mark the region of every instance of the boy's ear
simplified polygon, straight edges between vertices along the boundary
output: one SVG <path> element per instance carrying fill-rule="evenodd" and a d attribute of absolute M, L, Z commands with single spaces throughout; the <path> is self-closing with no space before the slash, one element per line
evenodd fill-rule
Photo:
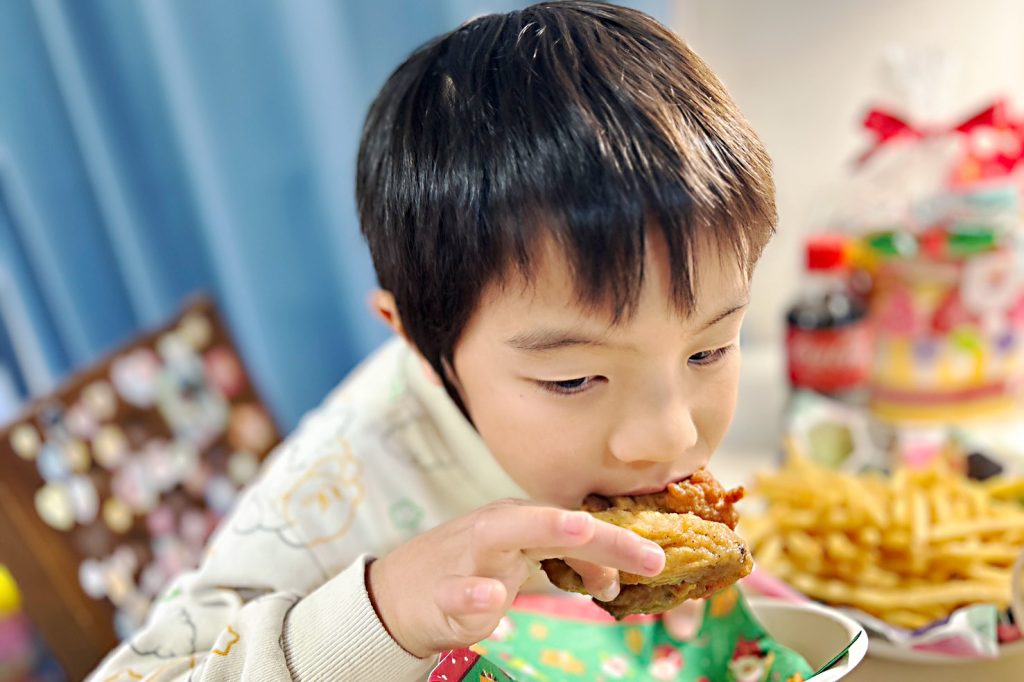
<path fill-rule="evenodd" d="M 419 358 L 424 374 L 431 383 L 442 387 L 442 382 L 430 364 L 422 355 L 409 337 L 402 323 L 393 294 L 383 289 L 377 289 L 370 295 L 370 304 L 375 314 L 379 317 L 414 350 Z"/>
<path fill-rule="evenodd" d="M 401 336 L 408 342 L 409 338 L 403 327 L 398 311 L 395 299 L 391 292 L 381 289 L 376 289 L 370 295 L 369 304 L 375 314 L 397 334 Z"/>

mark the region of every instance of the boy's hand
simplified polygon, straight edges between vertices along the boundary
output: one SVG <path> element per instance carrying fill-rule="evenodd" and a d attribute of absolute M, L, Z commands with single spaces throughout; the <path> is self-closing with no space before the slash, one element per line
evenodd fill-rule
<path fill-rule="evenodd" d="M 490 635 L 539 560 L 550 558 L 564 558 L 580 573 L 589 592 L 613 599 L 618 593 L 617 569 L 650 576 L 660 574 L 666 558 L 660 546 L 628 530 L 597 520 L 587 513 L 540 506 L 516 500 L 498 501 L 419 535 L 370 565 L 367 583 L 379 615 L 392 637 L 406 650 L 419 657 L 474 644 Z"/>

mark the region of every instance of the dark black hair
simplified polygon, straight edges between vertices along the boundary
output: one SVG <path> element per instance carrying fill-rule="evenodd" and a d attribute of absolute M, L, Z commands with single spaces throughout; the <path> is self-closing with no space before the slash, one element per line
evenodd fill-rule
<path fill-rule="evenodd" d="M 394 295 L 405 332 L 441 377 L 485 287 L 518 271 L 528 283 L 541 235 L 553 237 L 571 264 L 581 305 L 607 308 L 615 322 L 631 315 L 642 289 L 646 230 L 657 229 L 664 237 L 671 266 L 673 302 L 684 312 L 694 303 L 692 255 L 699 243 L 708 242 L 750 271 L 774 231 L 776 212 L 770 162 L 763 146 L 710 69 L 673 33 L 643 12 L 598 2 L 567 0 L 538 4 L 519 11 L 479 17 L 417 49 L 388 79 L 369 111 L 362 137 L 357 168 L 357 195 L 361 224 L 382 287 Z"/>

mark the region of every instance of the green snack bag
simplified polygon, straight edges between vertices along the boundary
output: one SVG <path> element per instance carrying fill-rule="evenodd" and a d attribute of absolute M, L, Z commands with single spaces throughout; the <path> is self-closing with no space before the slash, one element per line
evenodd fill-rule
<path fill-rule="evenodd" d="M 589 600 L 559 595 L 521 595 L 491 637 L 469 648 L 445 653 L 430 678 L 431 682 L 500 682 L 504 680 L 534 680 L 545 682 L 575 679 L 602 682 L 616 680 L 672 682 L 795 682 L 805 680 L 814 672 L 803 657 L 772 639 L 754 617 L 740 591 L 730 586 L 707 600 L 702 626 L 693 640 L 682 642 L 672 639 L 657 616 L 633 617 L 617 623 Z"/>

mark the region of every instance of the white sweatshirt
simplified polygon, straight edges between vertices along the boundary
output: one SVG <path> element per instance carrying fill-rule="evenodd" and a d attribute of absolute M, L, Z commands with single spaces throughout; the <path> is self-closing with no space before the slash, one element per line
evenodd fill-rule
<path fill-rule="evenodd" d="M 526 496 L 504 472 L 442 388 L 429 384 L 415 355 L 403 341 L 394 338 L 356 369 L 269 457 L 261 473 L 211 540 L 201 567 L 176 579 L 154 607 L 145 628 L 111 653 L 89 679 L 96 682 L 235 680 L 423 680 L 436 660 L 416 658 L 397 645 L 381 624 L 370 602 L 365 585 L 365 563 L 370 556 L 380 556 L 413 535 L 500 498 Z"/>

